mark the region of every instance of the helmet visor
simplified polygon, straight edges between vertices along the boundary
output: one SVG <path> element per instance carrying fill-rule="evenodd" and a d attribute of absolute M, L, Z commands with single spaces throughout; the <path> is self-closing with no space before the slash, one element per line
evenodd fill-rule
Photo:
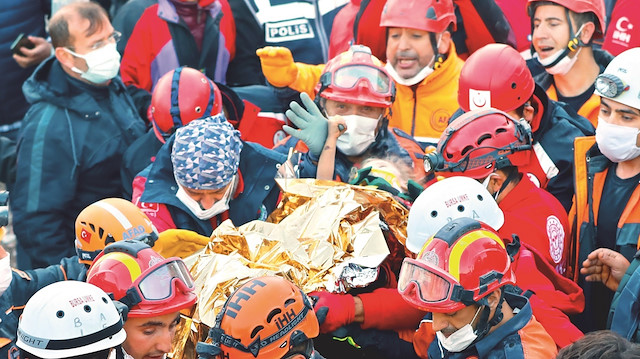
<path fill-rule="evenodd" d="M 402 265 L 398 282 L 398 289 L 401 294 L 415 303 L 423 303 L 425 304 L 443 302 L 451 297 L 452 288 L 456 282 L 453 278 L 445 273 L 440 272 L 428 264 L 421 261 L 408 258 L 405 258 Z M 415 290 L 410 289 L 415 286 Z"/>
<path fill-rule="evenodd" d="M 186 287 L 190 289 L 194 289 L 194 282 L 184 262 L 180 260 L 170 259 L 165 263 L 143 277 L 138 284 L 138 288 L 142 296 L 147 300 L 156 301 L 166 299 L 171 296 L 174 285 L 171 285 L 175 279 L 180 282 Z"/>
<path fill-rule="evenodd" d="M 359 82 L 364 81 L 368 82 L 368 86 L 371 91 L 382 96 L 391 96 L 392 83 L 390 77 L 380 69 L 371 66 L 363 65 L 349 65 L 337 69 L 333 75 L 333 86 L 344 89 L 353 89 Z"/>

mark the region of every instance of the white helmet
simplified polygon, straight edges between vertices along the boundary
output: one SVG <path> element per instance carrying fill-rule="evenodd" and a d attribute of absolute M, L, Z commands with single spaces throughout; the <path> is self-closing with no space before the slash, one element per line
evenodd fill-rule
<path fill-rule="evenodd" d="M 64 281 L 51 284 L 41 289 L 32 296 L 25 306 L 19 322 L 17 344 L 19 348 L 41 358 L 64 358 L 93 353 L 118 346 L 124 342 L 126 335 L 121 317 L 113 302 L 103 290 L 91 284 L 78 281 Z"/>
<path fill-rule="evenodd" d="M 419 253 L 426 241 L 451 220 L 462 217 L 469 217 L 484 222 L 497 231 L 504 224 L 504 215 L 491 195 L 483 185 L 474 179 L 461 176 L 455 176 L 438 181 L 425 189 L 418 197 L 410 209 L 407 228 L 408 237 L 406 243 L 407 249 L 414 253 Z"/>
<path fill-rule="evenodd" d="M 602 74 L 597 77 L 595 84 L 596 94 L 636 109 L 640 109 L 640 48 L 636 47 L 627 50 L 619 54 L 611 61 Z"/>

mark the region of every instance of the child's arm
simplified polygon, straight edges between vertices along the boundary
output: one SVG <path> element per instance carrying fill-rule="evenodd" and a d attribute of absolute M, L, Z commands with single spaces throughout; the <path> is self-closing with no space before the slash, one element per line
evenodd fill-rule
<path fill-rule="evenodd" d="M 336 147 L 338 137 L 344 133 L 347 129 L 344 119 L 340 116 L 335 116 L 328 120 L 328 135 L 318 161 L 316 177 L 317 179 L 328 180 L 333 180 L 335 163 Z"/>

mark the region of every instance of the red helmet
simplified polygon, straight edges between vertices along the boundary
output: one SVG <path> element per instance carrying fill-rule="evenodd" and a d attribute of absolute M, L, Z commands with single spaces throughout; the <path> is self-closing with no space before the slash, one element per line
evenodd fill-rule
<path fill-rule="evenodd" d="M 523 121 L 515 120 L 505 113 L 495 109 L 469 111 L 451 122 L 440 137 L 436 151 L 425 155 L 424 162 L 426 172 L 439 172 L 444 176 L 457 174 L 477 179 L 483 179 L 496 170 L 509 166 L 522 166 L 528 164 L 532 147 L 531 128 Z"/>
<path fill-rule="evenodd" d="M 222 99 L 220 91 L 214 83 L 198 70 L 186 67 L 180 67 L 165 74 L 158 80 L 153 92 L 148 115 L 153 125 L 154 131 L 159 140 L 163 143 L 174 133 L 176 129 L 185 125 L 193 120 L 219 114 L 222 110 Z"/>
<path fill-rule="evenodd" d="M 159 236 L 155 227 L 146 215 L 134 204 L 122 198 L 107 198 L 96 202 L 83 209 L 75 220 L 75 244 L 80 263 L 91 265 L 94 259 L 108 244 L 128 239 L 136 239 L 146 241 L 148 245 L 153 245 Z"/>
<path fill-rule="evenodd" d="M 452 24 L 454 32 L 456 28 L 456 17 L 452 0 L 388 0 L 382 12 L 380 25 L 382 27 L 410 28 L 435 33 L 440 33 L 445 31 Z"/>
<path fill-rule="evenodd" d="M 176 257 L 165 259 L 143 242 L 130 240 L 125 240 L 108 245 L 101 254 L 97 256 L 87 273 L 87 282 L 96 285 L 106 292 L 112 295 L 114 299 L 126 304 L 129 309 L 128 316 L 133 317 L 154 317 L 176 312 L 186 308 L 190 308 L 195 303 L 197 298 L 194 292 L 194 283 L 190 273 L 182 259 Z"/>
<path fill-rule="evenodd" d="M 527 0 L 527 11 L 532 20 L 537 4 L 535 3 L 546 2 L 552 2 L 576 13 L 582 13 L 591 12 L 596 16 L 597 20 L 595 27 L 595 31 L 594 38 L 602 38 L 604 35 L 604 30 L 606 13 L 604 0 Z"/>
<path fill-rule="evenodd" d="M 477 303 L 496 289 L 508 284 L 515 285 L 515 276 L 511 267 L 511 261 L 504 244 L 495 230 L 482 222 L 466 217 L 462 217 L 453 220 L 447 224 L 426 242 L 417 259 L 405 258 L 398 278 L 398 290 L 407 302 L 424 311 L 447 313 L 455 312 L 469 305 Z"/>
<path fill-rule="evenodd" d="M 325 67 L 316 90 L 317 96 L 336 101 L 361 105 L 386 108 L 391 106 L 395 95 L 394 83 L 384 68 L 384 64 L 371 54 L 371 50 L 363 45 L 352 45 L 349 50 L 338 55 L 329 61 Z"/>
<path fill-rule="evenodd" d="M 514 110 L 524 104 L 533 94 L 535 87 L 535 82 L 522 56 L 513 48 L 504 44 L 489 44 L 477 50 L 466 60 L 460 74 L 458 94 L 458 103 L 464 111 L 493 107 L 506 112 Z"/>
<path fill-rule="evenodd" d="M 200 358 L 251 359 L 278 359 L 287 357 L 295 353 L 301 353 L 307 358 L 311 357 L 313 346 L 311 339 L 319 335 L 319 325 L 309 298 L 295 285 L 282 277 L 269 276 L 251 279 L 236 290 L 228 299 L 216 318 L 216 323 L 210 331 L 206 342 L 198 343 L 196 349 Z"/>

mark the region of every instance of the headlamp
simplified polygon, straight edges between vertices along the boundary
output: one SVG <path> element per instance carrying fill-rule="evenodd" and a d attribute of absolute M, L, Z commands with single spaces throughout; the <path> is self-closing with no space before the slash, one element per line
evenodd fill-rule
<path fill-rule="evenodd" d="M 629 90 L 629 86 L 624 84 L 621 79 L 616 76 L 612 74 L 601 74 L 596 78 L 595 86 L 598 92 L 605 97 L 610 98 L 614 98 L 618 96 L 623 92 Z"/>

